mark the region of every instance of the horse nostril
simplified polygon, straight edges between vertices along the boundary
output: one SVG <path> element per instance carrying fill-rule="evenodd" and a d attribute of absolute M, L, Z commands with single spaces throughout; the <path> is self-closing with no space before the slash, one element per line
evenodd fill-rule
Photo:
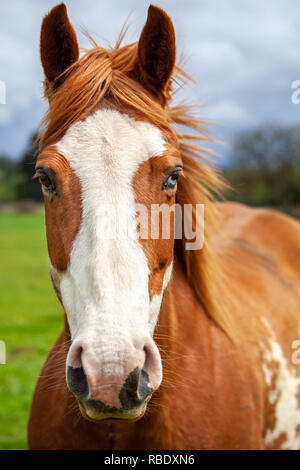
<path fill-rule="evenodd" d="M 139 399 L 139 400 L 144 401 L 149 395 L 153 393 L 153 388 L 148 386 L 149 381 L 149 377 L 147 373 L 147 372 L 142 369 L 140 375 L 139 383 L 137 391 L 137 395 Z"/>
<path fill-rule="evenodd" d="M 83 399 L 87 399 L 89 394 L 89 389 L 88 384 L 85 373 L 83 367 L 78 367 L 76 368 L 69 366 L 67 368 L 67 382 L 70 390 L 76 395 L 83 398 Z"/>
<path fill-rule="evenodd" d="M 149 380 L 148 374 L 143 370 L 138 367 L 136 367 L 128 376 L 120 392 L 119 397 L 123 408 L 129 408 L 140 405 L 149 395 L 153 393 L 153 388 L 148 386 Z"/>

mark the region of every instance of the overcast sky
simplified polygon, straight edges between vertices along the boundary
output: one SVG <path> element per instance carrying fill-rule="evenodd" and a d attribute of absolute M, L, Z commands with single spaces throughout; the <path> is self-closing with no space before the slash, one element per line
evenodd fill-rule
<path fill-rule="evenodd" d="M 300 125 L 300 105 L 291 104 L 292 81 L 300 78 L 300 1 L 295 0 L 156 0 L 155 4 L 166 10 L 173 20 L 177 37 L 177 53 L 185 56 L 185 69 L 195 77 L 200 86 L 185 94 L 190 99 L 212 105 L 203 112 L 204 116 L 221 122 L 216 131 L 220 138 L 228 142 L 228 149 L 218 149 L 227 159 L 230 154 L 230 146 L 236 133 L 241 129 L 272 122 L 288 125 Z M 42 99 L 41 86 L 43 75 L 39 59 L 39 36 L 42 17 L 58 2 L 50 0 L 0 0 L 0 79 L 6 83 L 6 104 L 0 104 L 0 154 L 4 153 L 13 158 L 19 158 L 31 132 L 36 128 L 45 110 L 46 103 Z M 86 27 L 101 45 L 114 42 L 126 18 L 130 14 L 130 27 L 127 37 L 128 43 L 137 39 L 145 21 L 149 2 L 144 0 L 66 0 L 69 16 L 78 34 L 80 46 L 87 47 L 87 41 L 80 31 L 80 27 Z"/>

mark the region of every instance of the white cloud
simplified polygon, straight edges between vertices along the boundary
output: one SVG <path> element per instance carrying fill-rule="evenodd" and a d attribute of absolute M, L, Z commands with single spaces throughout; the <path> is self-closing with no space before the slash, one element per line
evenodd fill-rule
<path fill-rule="evenodd" d="M 226 126 L 239 124 L 243 122 L 248 125 L 252 125 L 255 121 L 247 109 L 244 108 L 233 101 L 228 100 L 224 100 L 214 105 L 211 110 L 213 116 L 217 121 L 222 123 L 226 125 Z"/>

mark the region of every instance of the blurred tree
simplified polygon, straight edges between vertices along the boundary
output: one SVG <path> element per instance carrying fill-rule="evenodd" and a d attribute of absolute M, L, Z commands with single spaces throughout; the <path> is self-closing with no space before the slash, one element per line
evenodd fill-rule
<path fill-rule="evenodd" d="M 16 191 L 16 199 L 21 200 L 27 199 L 37 201 L 42 201 L 42 195 L 40 185 L 38 181 L 32 179 L 34 172 L 34 167 L 36 160 L 38 152 L 38 145 L 36 141 L 37 136 L 34 132 L 30 138 L 28 146 L 25 150 L 24 154 L 19 163 L 17 170 L 15 183 Z"/>
<path fill-rule="evenodd" d="M 225 172 L 227 177 L 235 190 L 232 198 L 253 205 L 268 205 L 283 206 L 300 203 L 300 129 L 295 127 L 284 127 L 268 125 L 253 130 L 242 132 L 237 136 L 233 146 L 232 167 Z"/>
<path fill-rule="evenodd" d="M 0 202 L 9 202 L 15 199 L 14 177 L 17 166 L 17 162 L 5 156 L 0 156 Z"/>
<path fill-rule="evenodd" d="M 17 164 L 16 161 L 13 160 L 5 156 L 0 156 L 0 169 L 2 174 L 4 175 L 5 179 L 11 179 L 16 169 Z"/>

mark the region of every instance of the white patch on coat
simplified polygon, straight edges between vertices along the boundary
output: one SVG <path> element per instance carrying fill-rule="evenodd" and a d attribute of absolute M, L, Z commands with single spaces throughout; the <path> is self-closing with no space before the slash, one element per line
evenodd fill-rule
<path fill-rule="evenodd" d="M 275 377 L 275 383 L 274 388 L 270 390 L 268 399 L 270 404 L 275 406 L 275 424 L 274 429 L 267 429 L 264 441 L 266 446 L 271 446 L 284 432 L 286 439 L 281 446 L 282 449 L 300 449 L 300 437 L 299 433 L 300 419 L 299 397 L 300 391 L 300 377 L 296 375 L 296 370 L 291 361 L 289 365 L 284 355 L 281 347 L 276 339 L 275 333 L 267 319 L 261 318 L 268 331 L 270 337 L 269 346 L 264 348 L 264 360 L 262 367 L 265 377 L 265 382 L 270 387 Z"/>
<path fill-rule="evenodd" d="M 70 127 L 57 146 L 58 151 L 66 158 L 80 182 L 82 198 L 82 218 L 80 228 L 71 249 L 69 266 L 65 272 L 59 273 L 52 267 L 52 274 L 58 286 L 67 315 L 73 341 L 79 338 L 87 339 L 92 362 L 104 356 L 106 364 L 114 364 L 117 369 L 126 358 L 127 351 L 133 347 L 140 347 L 134 341 L 144 341 L 153 331 L 159 312 L 163 291 L 159 297 L 150 303 L 148 288 L 149 269 L 147 259 L 138 238 L 136 223 L 135 197 L 132 185 L 133 178 L 141 163 L 155 156 L 161 155 L 166 147 L 159 129 L 148 123 L 135 121 L 126 115 L 114 110 L 99 110 L 94 114 Z M 115 208 L 117 208 L 117 221 L 122 227 L 126 225 L 131 237 L 121 237 L 117 239 L 108 235 L 115 224 Z M 170 268 L 164 282 L 164 289 L 170 276 Z"/>

